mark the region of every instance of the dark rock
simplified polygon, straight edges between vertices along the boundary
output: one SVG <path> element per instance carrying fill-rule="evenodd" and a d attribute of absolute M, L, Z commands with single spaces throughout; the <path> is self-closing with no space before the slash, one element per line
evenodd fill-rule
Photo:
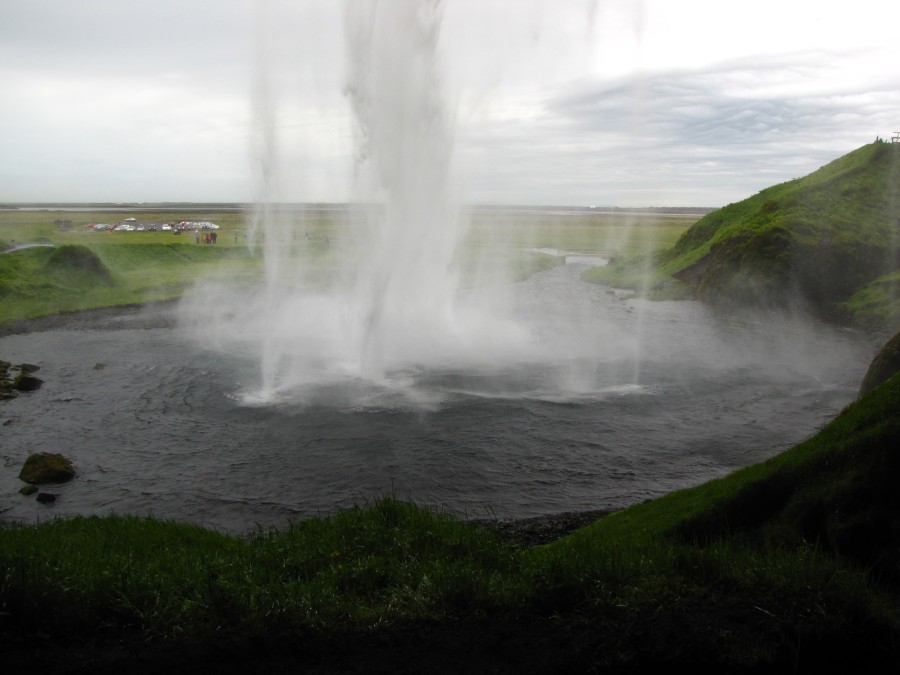
<path fill-rule="evenodd" d="M 70 480 L 76 475 L 71 461 L 59 454 L 43 453 L 38 453 L 28 456 L 19 475 L 20 479 L 30 484 L 62 483 Z"/>
<path fill-rule="evenodd" d="M 57 495 L 49 493 L 40 492 L 35 499 L 40 503 L 48 504 L 53 503 L 57 500 Z"/>
<path fill-rule="evenodd" d="M 37 389 L 42 385 L 43 381 L 31 374 L 40 369 L 37 365 L 25 363 L 13 366 L 8 362 L 4 361 L 0 361 L 0 400 L 15 398 L 18 391 L 33 391 Z M 13 378 L 11 371 L 19 370 L 19 374 Z"/>
<path fill-rule="evenodd" d="M 14 382 L 14 388 L 19 391 L 33 391 L 39 389 L 43 383 L 41 379 L 29 374 L 22 374 L 17 377 Z"/>
<path fill-rule="evenodd" d="M 39 490 L 35 485 L 29 484 L 22 487 L 19 491 L 19 493 L 25 496 L 29 496 L 35 493 Z"/>
<path fill-rule="evenodd" d="M 885 344 L 871 363 L 863 379 L 860 389 L 860 395 L 867 393 L 889 379 L 900 370 L 900 332 Z"/>

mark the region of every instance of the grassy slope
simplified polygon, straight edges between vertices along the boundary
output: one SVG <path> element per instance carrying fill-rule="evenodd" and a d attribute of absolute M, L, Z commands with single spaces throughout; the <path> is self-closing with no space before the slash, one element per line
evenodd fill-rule
<path fill-rule="evenodd" d="M 796 664 L 813 666 L 851 657 L 859 664 L 882 667 L 900 660 L 900 502 L 893 487 L 900 467 L 900 376 L 896 376 L 849 407 L 815 437 L 766 462 L 715 481 L 619 512 L 551 545 L 516 551 L 490 532 L 390 497 L 319 520 L 301 521 L 286 529 L 240 540 L 189 526 L 131 517 L 79 518 L 32 526 L 2 525 L 0 540 L 0 605 L 21 632 L 38 629 L 55 636 L 136 634 L 157 639 L 232 632 L 263 635 L 309 630 L 384 630 L 416 622 L 491 616 L 492 626 L 540 616 L 576 631 L 588 627 L 605 664 L 707 662 L 730 668 Z"/>
<path fill-rule="evenodd" d="M 0 212 L 0 252 L 16 243 L 38 243 L 61 247 L 82 247 L 95 253 L 111 277 L 103 278 L 48 263 L 54 254 L 51 248 L 33 248 L 0 254 L 0 323 L 50 314 L 100 307 L 132 304 L 178 297 L 197 277 L 220 273 L 243 276 L 253 268 L 241 236 L 246 228 L 244 213 L 191 213 L 190 220 L 213 220 L 222 226 L 218 244 L 214 246 L 197 246 L 190 235 L 173 236 L 172 232 L 89 232 L 82 229 L 87 223 L 105 222 L 117 223 L 128 217 L 157 222 L 184 220 L 184 214 L 164 213 L 14 210 Z M 72 220 L 71 231 L 58 231 L 53 222 L 58 219 Z M 239 244 L 234 245 L 234 232 L 241 233 Z"/>
<path fill-rule="evenodd" d="M 895 274 L 900 252 L 900 145 L 877 142 L 855 150 L 807 176 L 767 188 L 754 196 L 706 215 L 683 234 L 672 249 L 653 258 L 595 272 L 597 282 L 617 281 L 638 287 L 645 268 L 651 271 L 647 281 L 650 291 L 677 287 L 676 278 L 694 290 L 698 296 L 709 301 L 783 305 L 801 297 L 824 315 L 849 313 L 859 320 L 873 322 L 898 316 L 898 287 Z M 853 296 L 871 282 L 872 286 L 862 295 Z"/>
<path fill-rule="evenodd" d="M 252 261 L 245 249 L 174 243 L 91 243 L 87 245 L 67 244 L 59 248 L 37 247 L 0 255 L 0 322 L 33 317 L 64 311 L 74 311 L 95 307 L 123 305 L 177 297 L 194 280 L 205 274 L 246 275 L 252 273 Z M 93 252 L 108 275 L 86 274 L 75 265 L 53 264 L 57 251 L 82 250 Z"/>
<path fill-rule="evenodd" d="M 798 291 L 821 312 L 832 313 L 836 304 L 847 300 L 861 286 L 895 269 L 900 229 L 897 213 L 900 206 L 900 145 L 876 142 L 843 156 L 806 177 L 769 188 L 749 199 L 732 205 L 698 222 L 676 245 L 664 269 L 676 275 L 702 260 L 703 271 L 696 284 L 699 295 L 708 299 L 732 299 L 783 304 Z"/>

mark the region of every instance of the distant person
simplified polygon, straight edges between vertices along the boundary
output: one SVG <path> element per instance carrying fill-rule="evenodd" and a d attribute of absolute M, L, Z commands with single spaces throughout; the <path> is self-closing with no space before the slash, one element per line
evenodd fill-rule
<path fill-rule="evenodd" d="M 217 240 L 217 232 L 213 231 L 210 235 L 212 244 L 216 244 Z"/>
<path fill-rule="evenodd" d="M 195 240 L 198 245 L 200 242 L 200 237 L 199 233 L 195 233 Z"/>

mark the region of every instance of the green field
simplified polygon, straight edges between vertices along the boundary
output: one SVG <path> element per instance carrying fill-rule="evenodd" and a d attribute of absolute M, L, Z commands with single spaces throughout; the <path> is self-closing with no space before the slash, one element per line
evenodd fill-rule
<path fill-rule="evenodd" d="M 0 252 L 26 243 L 46 245 L 0 254 L 0 323 L 56 313 L 177 298 L 198 279 L 254 283 L 262 275 L 260 239 L 253 239 L 255 215 L 249 211 L 145 211 L 125 209 L 112 211 L 0 210 Z M 560 262 L 560 258 L 534 251 L 538 249 L 607 255 L 632 254 L 671 247 L 680 235 L 698 219 L 699 215 L 670 215 L 654 213 L 560 213 L 523 210 L 515 213 L 480 208 L 464 218 L 465 234 L 457 257 L 463 270 L 472 270 L 487 259 L 491 265 L 508 267 L 515 279 Z M 278 248 L 289 251 L 297 267 L 304 269 L 307 283 L 320 283 L 337 275 L 342 254 L 357 255 L 363 238 L 360 224 L 341 211 L 306 213 L 295 208 L 279 213 Z M 53 247 L 78 246 L 92 251 L 110 274 L 100 278 L 52 261 Z M 160 229 L 163 222 L 212 221 L 220 226 L 216 245 L 197 244 L 193 232 L 174 233 Z M 156 223 L 158 231 L 87 231 L 84 226 L 94 223 L 118 224 L 131 217 L 138 223 Z M 63 230 L 56 221 L 72 221 Z"/>

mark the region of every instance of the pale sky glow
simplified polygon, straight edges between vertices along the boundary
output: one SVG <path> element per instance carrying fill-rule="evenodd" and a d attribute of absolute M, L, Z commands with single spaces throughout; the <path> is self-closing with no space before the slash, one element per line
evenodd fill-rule
<path fill-rule="evenodd" d="M 479 203 L 647 206 L 718 206 L 744 198 L 769 185 L 800 176 L 860 146 L 900 130 L 900 50 L 893 3 L 883 0 L 844 2 L 801 0 L 445 0 L 440 46 L 443 100 L 456 121 L 454 153 L 464 200 Z M 261 193 L 258 167 L 266 114 L 270 122 L 279 176 L 277 196 L 290 201 L 342 201 L 352 198 L 353 112 L 344 91 L 347 80 L 344 4 L 336 0 L 0 0 L 0 201 L 252 201 Z"/>

